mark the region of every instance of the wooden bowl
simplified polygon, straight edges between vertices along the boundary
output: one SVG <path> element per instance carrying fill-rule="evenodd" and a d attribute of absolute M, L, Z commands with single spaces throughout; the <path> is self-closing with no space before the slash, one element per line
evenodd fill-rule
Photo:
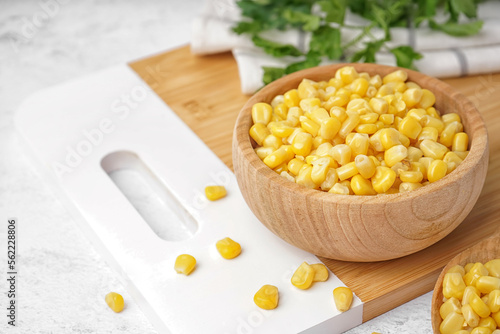
<path fill-rule="evenodd" d="M 444 277 L 448 270 L 455 265 L 460 265 L 464 266 L 468 263 L 472 262 L 473 263 L 478 262 L 485 263 L 493 259 L 500 258 L 500 229 L 492 236 L 467 249 L 456 256 L 444 267 L 435 285 L 432 298 L 431 315 L 432 326 L 435 333 L 440 333 L 439 328 L 442 321 L 439 313 L 440 308 L 443 303 L 443 297 L 442 286 Z"/>
<path fill-rule="evenodd" d="M 470 153 L 457 169 L 442 179 L 413 191 L 404 193 L 371 196 L 339 195 L 307 188 L 289 181 L 266 166 L 254 152 L 255 142 L 249 137 L 249 130 L 252 124 L 251 107 L 258 102 L 269 102 L 277 95 L 297 87 L 303 78 L 319 81 L 328 80 L 335 75 L 336 70 L 347 64 L 337 64 L 312 68 L 294 73 L 269 84 L 249 99 L 240 112 L 236 122 L 233 137 L 233 162 L 235 174 L 241 191 L 248 205 L 261 222 L 274 233 L 289 243 L 314 254 L 332 259 L 362 262 L 388 260 L 414 253 L 435 243 L 447 235 L 461 223 L 473 207 L 481 191 L 486 176 L 488 161 L 488 146 L 487 131 L 481 116 L 472 102 L 444 82 L 417 72 L 404 69 L 408 74 L 408 79 L 433 92 L 436 96 L 436 108 L 443 113 L 456 112 L 460 115 L 470 141 Z M 373 64 L 348 64 L 355 67 L 358 72 L 367 72 L 371 75 L 379 74 L 383 76 L 399 68 Z"/>

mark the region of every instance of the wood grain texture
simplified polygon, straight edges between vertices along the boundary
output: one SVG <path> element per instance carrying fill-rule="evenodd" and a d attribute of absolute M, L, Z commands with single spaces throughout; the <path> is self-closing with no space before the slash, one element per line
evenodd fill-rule
<path fill-rule="evenodd" d="M 453 258 L 443 269 L 436 282 L 434 289 L 432 300 L 431 314 L 432 320 L 432 326 L 435 333 L 439 333 L 439 327 L 441 323 L 441 319 L 439 311 L 440 308 L 443 303 L 443 280 L 446 273 L 450 268 L 456 265 L 464 266 L 470 262 L 474 263 L 478 262 L 485 263 L 491 260 L 500 258 L 500 229 L 497 233 L 460 253 Z"/>
<path fill-rule="evenodd" d="M 490 161 L 486 181 L 478 201 L 466 219 L 448 236 L 428 248 L 402 258 L 386 261 L 361 263 L 321 259 L 364 303 L 363 320 L 366 321 L 427 292 L 431 291 L 441 270 L 453 256 L 490 235 L 499 223 L 497 218 L 500 207 L 500 115 L 498 111 L 500 107 L 500 73 L 448 80 L 444 80 L 464 94 L 477 106 L 486 123 L 490 142 Z M 237 67 L 233 57 L 230 53 L 201 57 L 193 56 L 187 46 L 133 62 L 130 65 L 152 88 L 230 168 L 232 168 L 231 149 L 233 128 L 239 112 L 249 97 L 241 94 Z"/>
<path fill-rule="evenodd" d="M 252 125 L 251 112 L 253 104 L 260 102 L 270 103 L 275 96 L 297 87 L 304 78 L 316 81 L 328 81 L 343 64 L 337 64 L 313 68 L 294 73 L 268 85 L 250 98 L 243 108 L 237 120 L 233 138 L 233 167 L 242 193 L 248 205 L 263 224 L 286 241 L 313 254 L 337 260 L 366 262 L 388 260 L 408 255 L 423 249 L 442 239 L 462 222 L 475 204 L 484 183 L 488 161 L 488 141 L 486 128 L 478 111 L 466 97 L 444 82 L 417 72 L 406 70 L 409 80 L 431 90 L 436 96 L 436 108 L 443 113 L 456 112 L 461 116 L 464 127 L 471 140 L 469 155 L 457 169 L 439 181 L 414 191 L 388 195 L 366 196 L 344 196 L 306 188 L 283 178 L 265 165 L 254 152 L 256 145 L 248 134 Z M 350 64 L 359 72 L 366 72 L 373 76 L 377 74 L 384 76 L 394 71 L 394 67 L 371 64 Z"/>

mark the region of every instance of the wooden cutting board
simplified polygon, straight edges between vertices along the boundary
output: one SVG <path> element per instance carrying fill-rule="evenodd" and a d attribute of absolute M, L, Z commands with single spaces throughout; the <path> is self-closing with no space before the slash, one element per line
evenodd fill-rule
<path fill-rule="evenodd" d="M 497 217 L 500 212 L 500 101 L 500 74 L 488 74 L 454 79 L 444 80 L 462 92 L 474 102 L 480 111 L 488 127 L 490 146 L 490 158 L 488 174 L 482 193 L 475 207 L 463 223 L 451 234 L 433 246 L 411 255 L 395 260 L 371 263 L 356 263 L 322 259 L 335 274 L 364 302 L 363 321 L 371 319 L 427 292 L 431 291 L 441 270 L 452 257 L 488 236 L 500 225 L 500 221 Z M 192 55 L 188 46 L 136 61 L 129 65 L 179 116 L 207 145 L 228 167 L 232 169 L 231 146 L 233 127 L 239 111 L 249 97 L 241 93 L 237 65 L 231 53 L 203 56 Z"/>

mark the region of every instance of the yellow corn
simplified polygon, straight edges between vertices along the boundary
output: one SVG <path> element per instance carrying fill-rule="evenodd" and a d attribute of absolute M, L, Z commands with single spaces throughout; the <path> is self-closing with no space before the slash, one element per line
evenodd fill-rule
<path fill-rule="evenodd" d="M 379 88 L 382 86 L 383 82 L 383 81 L 380 75 L 376 74 L 377 75 L 372 76 L 370 80 L 369 79 L 369 83 L 372 87 L 373 86 L 378 89 Z"/>
<path fill-rule="evenodd" d="M 262 146 L 264 140 L 270 133 L 270 132 L 265 124 L 261 123 L 256 123 L 250 128 L 249 133 L 252 139 L 260 146 Z"/>
<path fill-rule="evenodd" d="M 300 289 L 307 289 L 312 285 L 313 281 L 315 275 L 314 268 L 309 265 L 308 263 L 304 262 L 296 269 L 291 279 L 291 283 L 295 286 Z"/>
<path fill-rule="evenodd" d="M 295 181 L 294 175 L 293 177 L 288 171 L 283 171 L 280 173 L 280 177 L 281 176 L 292 182 L 296 182 Z"/>
<path fill-rule="evenodd" d="M 271 105 L 270 105 L 266 103 L 257 103 L 252 106 L 251 114 L 252 116 L 253 123 L 261 123 L 265 125 L 267 125 L 271 120 L 273 110 Z"/>
<path fill-rule="evenodd" d="M 297 126 L 300 122 L 300 116 L 303 116 L 303 111 L 298 107 L 293 107 L 289 108 L 286 120 L 293 126 Z"/>
<path fill-rule="evenodd" d="M 377 113 L 370 112 L 362 115 L 360 115 L 360 125 L 363 124 L 376 124 L 374 123 L 378 120 L 379 116 Z"/>
<path fill-rule="evenodd" d="M 376 166 L 373 160 L 367 156 L 362 154 L 356 156 L 354 160 L 355 166 L 359 173 L 363 178 L 368 179 L 372 177 L 375 174 Z"/>
<path fill-rule="evenodd" d="M 305 116 L 300 116 L 299 119 L 302 129 L 309 133 L 313 136 L 315 136 L 317 135 L 319 130 L 320 130 L 320 125 L 317 124 L 317 123 L 310 119 Z"/>
<path fill-rule="evenodd" d="M 331 189 L 328 192 L 342 195 L 348 195 L 350 194 L 350 190 L 346 185 L 339 183 L 335 183 Z"/>
<path fill-rule="evenodd" d="M 467 285 L 473 285 L 475 286 L 477 281 L 479 277 L 488 275 L 489 273 L 487 269 L 482 263 L 478 262 L 475 262 L 470 268 L 464 276 L 464 279 Z"/>
<path fill-rule="evenodd" d="M 303 79 L 299 85 L 298 88 L 298 94 L 300 99 L 304 99 L 318 96 L 318 91 L 316 87 L 315 86 L 316 83 L 311 80 L 305 79 Z"/>
<path fill-rule="evenodd" d="M 286 122 L 280 121 L 282 122 L 276 122 L 272 125 L 270 125 L 270 129 L 272 134 L 280 138 L 288 137 L 289 136 L 294 132 L 294 128 L 292 127 Z"/>
<path fill-rule="evenodd" d="M 395 165 L 396 163 L 401 161 L 407 157 L 408 153 L 407 149 L 405 146 L 401 145 L 396 145 L 394 146 L 393 146 L 389 149 L 385 151 L 384 158 L 384 160 L 389 168 Z"/>
<path fill-rule="evenodd" d="M 278 288 L 272 285 L 263 285 L 256 293 L 254 296 L 254 303 L 262 309 L 269 310 L 275 309 L 278 305 L 279 299 L 279 293 Z"/>
<path fill-rule="evenodd" d="M 287 163 L 294 157 L 294 153 L 292 149 L 291 145 L 282 145 L 275 151 L 266 157 L 263 161 L 267 166 L 273 169 L 283 163 Z"/>
<path fill-rule="evenodd" d="M 347 104 L 346 109 L 347 110 L 352 112 L 354 111 L 358 113 L 359 115 L 363 115 L 368 113 L 372 113 L 372 111 L 369 104 L 365 99 L 359 98 L 354 98 L 353 99 L 354 95 L 351 95 L 351 101 Z"/>
<path fill-rule="evenodd" d="M 373 188 L 371 181 L 364 178 L 361 175 L 357 174 L 352 177 L 351 182 L 351 187 L 355 195 L 376 195 L 377 193 Z"/>
<path fill-rule="evenodd" d="M 441 119 L 429 116 L 430 115 L 426 115 L 421 118 L 420 122 L 423 127 L 430 127 L 435 128 L 438 132 L 438 134 L 442 132 L 444 129 L 445 125 L 443 121 Z"/>
<path fill-rule="evenodd" d="M 300 170 L 299 173 L 296 178 L 296 183 L 304 186 L 311 189 L 315 189 L 317 186 L 315 182 L 313 181 L 311 176 L 313 167 L 309 164 L 305 164 Z"/>
<path fill-rule="evenodd" d="M 455 151 L 453 152 L 463 160 L 466 158 L 469 153 L 469 151 L 462 152 L 460 151 Z"/>
<path fill-rule="evenodd" d="M 192 256 L 188 254 L 180 254 L 176 259 L 174 266 L 175 271 L 180 274 L 189 275 L 194 269 L 196 265 L 196 259 Z"/>
<path fill-rule="evenodd" d="M 345 107 L 349 101 L 349 95 L 342 93 L 337 92 L 335 96 L 330 97 L 323 105 L 324 108 L 331 111 L 332 108 L 337 107 Z"/>
<path fill-rule="evenodd" d="M 401 182 L 399 186 L 399 192 L 406 192 L 414 190 L 422 187 L 424 185 L 420 183 L 405 182 Z"/>
<path fill-rule="evenodd" d="M 313 138 L 311 134 L 309 133 L 304 132 L 300 133 L 297 133 L 294 138 L 291 147 L 293 151 L 296 155 L 305 156 L 307 156 L 311 151 L 312 146 L 313 142 Z"/>
<path fill-rule="evenodd" d="M 315 263 L 317 264 L 311 264 L 310 266 L 314 269 L 314 273 L 313 282 L 323 282 L 328 280 L 329 274 L 328 270 L 324 264 L 320 263 Z"/>
<path fill-rule="evenodd" d="M 435 182 L 439 180 L 445 176 L 447 172 L 448 168 L 447 164 L 442 160 L 437 159 L 433 161 L 432 161 L 427 171 L 427 178 L 430 183 Z"/>
<path fill-rule="evenodd" d="M 225 238 L 220 240 L 216 242 L 216 247 L 219 252 L 223 258 L 228 259 L 232 259 L 238 256 L 241 252 L 241 248 L 240 244 L 234 241 L 231 238 L 227 237 Z"/>
<path fill-rule="evenodd" d="M 320 188 L 324 191 L 328 191 L 337 183 L 338 179 L 338 177 L 335 168 L 329 168 L 325 180 L 321 183 Z"/>
<path fill-rule="evenodd" d="M 385 193 L 391 188 L 395 181 L 396 177 L 396 173 L 391 169 L 387 167 L 378 166 L 374 175 L 372 178 L 372 183 L 374 190 L 378 193 Z"/>
<path fill-rule="evenodd" d="M 408 108 L 412 108 L 414 106 L 419 102 L 422 97 L 423 93 L 421 89 L 415 88 L 408 88 L 403 94 L 403 100 Z"/>
<path fill-rule="evenodd" d="M 500 311 L 498 312 L 492 313 L 491 316 L 495 321 L 498 324 L 500 324 Z M 492 334 L 500 334 L 499 332 L 500 332 L 499 330 L 495 330 Z"/>
<path fill-rule="evenodd" d="M 215 186 L 209 186 L 205 187 L 205 194 L 208 200 L 215 201 L 224 197 L 227 195 L 227 191 L 225 187 L 223 186 L 217 185 Z"/>
<path fill-rule="evenodd" d="M 431 116 L 435 118 L 440 118 L 440 114 L 438 110 L 437 111 L 434 107 L 430 107 L 426 109 L 426 111 L 427 115 Z"/>
<path fill-rule="evenodd" d="M 462 326 L 465 320 L 462 314 L 455 312 L 450 312 L 443 320 L 440 325 L 440 333 L 443 334 L 454 334 L 463 328 L 462 327 Z"/>
<path fill-rule="evenodd" d="M 106 293 L 105 300 L 106 304 L 115 312 L 118 313 L 122 311 L 124 307 L 124 301 L 123 296 L 115 292 L 111 292 L 107 294 Z"/>
<path fill-rule="evenodd" d="M 454 272 L 450 273 L 446 273 L 443 280 L 443 296 L 446 298 L 450 298 L 454 297 L 458 299 L 462 299 L 466 285 L 462 277 L 459 273 Z"/>
<path fill-rule="evenodd" d="M 288 91 L 284 94 L 284 103 L 289 107 L 287 108 L 298 107 L 299 105 L 300 100 L 297 89 L 293 89 Z"/>
<path fill-rule="evenodd" d="M 269 134 L 263 141 L 263 147 L 271 147 L 276 150 L 277 149 L 281 146 L 283 142 L 282 139 L 272 134 Z"/>
<path fill-rule="evenodd" d="M 488 300 L 487 304 L 490 309 L 491 313 L 495 313 L 500 311 L 500 290 L 494 290 L 489 293 Z"/>
<path fill-rule="evenodd" d="M 353 93 L 363 96 L 365 95 L 369 87 L 369 83 L 367 79 L 362 77 L 358 77 L 358 78 L 354 80 L 351 84 L 351 88 L 353 92 Z"/>
<path fill-rule="evenodd" d="M 253 151 L 255 151 L 258 157 L 262 160 L 267 156 L 273 152 L 274 152 L 274 148 L 270 147 L 258 147 Z"/>
<path fill-rule="evenodd" d="M 313 149 L 317 148 L 318 147 L 322 144 L 328 142 L 328 140 L 318 135 L 319 136 L 314 137 L 313 140 Z"/>
<path fill-rule="evenodd" d="M 417 138 L 422 130 L 422 126 L 420 124 L 415 118 L 409 116 L 405 117 L 404 117 L 400 123 L 398 128 L 401 133 L 408 137 L 412 139 L 417 139 Z"/>
<path fill-rule="evenodd" d="M 305 163 L 302 161 L 296 158 L 292 158 L 288 163 L 287 168 L 288 166 L 288 171 L 292 173 L 294 175 L 298 175 L 300 170 Z"/>
<path fill-rule="evenodd" d="M 337 134 L 340 129 L 341 125 L 341 122 L 335 117 L 327 117 L 329 118 L 323 120 L 320 125 L 320 129 L 319 132 L 321 136 L 325 139 L 330 140 L 334 138 Z"/>
<path fill-rule="evenodd" d="M 339 135 L 344 138 L 359 124 L 360 120 L 360 115 L 356 112 L 346 111 L 347 115 L 348 115 L 347 119 L 343 122 L 339 131 Z"/>
<path fill-rule="evenodd" d="M 419 149 L 415 147 L 411 146 L 407 148 L 408 153 L 407 155 L 407 159 L 411 162 L 418 162 L 421 157 L 423 156 L 423 152 Z"/>
<path fill-rule="evenodd" d="M 460 313 L 461 311 L 462 306 L 458 298 L 453 297 L 448 299 L 441 306 L 439 312 L 442 319 L 446 318 L 449 313 L 455 312 Z"/>
<path fill-rule="evenodd" d="M 319 108 L 321 104 L 321 100 L 318 98 L 305 98 L 301 100 L 300 99 L 299 106 L 307 115 L 307 113 L 311 113 L 313 111 L 317 108 Z"/>
<path fill-rule="evenodd" d="M 475 286 L 471 285 L 467 285 L 464 291 L 464 293 L 462 299 L 462 305 L 469 304 L 470 298 L 473 295 L 471 294 L 475 294 L 479 295 L 480 293 L 478 289 Z"/>
<path fill-rule="evenodd" d="M 370 106 L 374 112 L 380 115 L 385 114 L 388 112 L 389 106 L 388 102 L 385 99 L 381 98 L 371 98 L 369 104 Z"/>
<path fill-rule="evenodd" d="M 489 317 L 483 318 L 480 319 L 479 323 L 479 327 L 481 327 L 486 328 L 490 330 L 490 334 L 493 330 L 497 329 L 497 325 L 494 319 L 490 316 Z"/>
<path fill-rule="evenodd" d="M 443 114 L 441 117 L 442 121 L 446 124 L 448 124 L 455 121 L 461 123 L 461 119 L 459 115 L 456 113 L 449 113 L 447 114 Z"/>
<path fill-rule="evenodd" d="M 416 119 L 417 121 L 422 122 L 422 119 L 427 116 L 426 111 L 426 110 L 419 108 L 414 108 L 410 110 L 409 110 L 407 114 L 408 117 L 412 117 Z"/>
<path fill-rule="evenodd" d="M 350 162 L 336 169 L 336 170 L 339 180 L 343 181 L 357 174 L 358 174 L 358 172 L 354 162 Z"/>
<path fill-rule="evenodd" d="M 353 299 L 353 295 L 352 290 L 347 287 L 338 287 L 333 290 L 333 296 L 335 304 L 337 310 L 341 312 L 345 312 L 351 308 L 352 303 Z"/>
<path fill-rule="evenodd" d="M 443 130 L 440 135 L 439 140 L 440 143 L 447 147 L 451 147 L 452 145 L 454 136 L 463 129 L 463 127 L 459 122 L 453 121 L 455 122 L 448 123 Z"/>
<path fill-rule="evenodd" d="M 490 309 L 489 308 L 480 297 L 476 294 L 472 294 L 469 300 L 469 303 L 474 311 L 481 317 L 483 318 L 488 317 L 491 313 Z"/>
<path fill-rule="evenodd" d="M 422 172 L 418 171 L 414 171 L 408 170 L 410 171 L 400 171 L 399 176 L 402 182 L 420 183 L 423 179 L 423 175 Z"/>
<path fill-rule="evenodd" d="M 434 94 L 430 91 L 426 89 L 422 89 L 422 95 L 418 103 L 418 106 L 421 108 L 426 109 L 434 105 L 436 98 Z"/>
<path fill-rule="evenodd" d="M 488 294 L 494 290 L 500 290 L 500 278 L 492 277 L 493 276 L 488 276 L 484 275 L 486 276 L 480 276 L 477 280 L 475 284 L 477 288 L 480 292 L 484 294 Z"/>
<path fill-rule="evenodd" d="M 351 154 L 352 152 L 350 146 L 349 146 L 345 144 L 340 144 L 333 146 L 331 150 L 330 149 L 330 154 L 340 165 L 344 165 L 350 162 L 351 160 Z"/>
<path fill-rule="evenodd" d="M 311 173 L 311 178 L 314 183 L 318 185 L 319 185 L 324 181 L 325 181 L 328 171 L 329 171 L 330 159 L 329 157 L 324 157 L 318 159 L 312 163 L 313 167 Z"/>
<path fill-rule="evenodd" d="M 287 105 L 285 103 L 281 102 L 282 103 L 278 103 L 273 109 L 274 113 L 282 119 L 287 119 L 288 109 L 289 109 Z"/>
<path fill-rule="evenodd" d="M 336 76 L 337 76 L 337 74 L 344 84 L 349 84 L 359 77 L 359 75 L 353 66 L 345 66 L 341 68 L 336 72 Z"/>
<path fill-rule="evenodd" d="M 407 80 L 408 76 L 407 72 L 406 72 L 402 70 L 397 70 L 395 71 L 390 73 L 385 76 L 384 75 L 383 82 L 385 84 L 391 82 L 404 82 Z"/>
<path fill-rule="evenodd" d="M 360 154 L 366 155 L 369 147 L 369 138 L 367 134 L 354 133 L 352 140 L 347 144 L 351 147 L 352 156 L 356 156 Z"/>
<path fill-rule="evenodd" d="M 445 146 L 439 143 L 435 142 L 431 140 L 425 139 L 420 144 L 420 148 L 423 153 L 425 157 L 430 157 L 434 159 L 443 159 L 448 150 Z"/>
<path fill-rule="evenodd" d="M 395 118 L 394 114 L 383 114 L 379 116 L 379 120 L 383 122 L 382 123 L 386 125 L 390 125 L 394 123 Z"/>
<path fill-rule="evenodd" d="M 500 278 L 500 259 L 495 259 L 489 261 L 484 264 L 485 269 L 488 271 L 489 275 L 495 277 Z"/>
<path fill-rule="evenodd" d="M 401 143 L 400 138 L 400 133 L 397 129 L 391 128 L 385 128 L 380 130 L 380 141 L 384 149 L 387 150 L 396 145 L 402 144 Z"/>
<path fill-rule="evenodd" d="M 468 145 L 468 135 L 464 132 L 459 132 L 458 134 L 457 132 L 453 138 L 452 145 L 452 151 L 463 151 L 461 152 L 467 151 Z"/>
<path fill-rule="evenodd" d="M 366 134 L 374 134 L 378 129 L 377 125 L 375 124 L 359 124 L 355 129 L 355 130 L 357 133 Z"/>
<path fill-rule="evenodd" d="M 420 133 L 417 139 L 417 143 L 420 144 L 423 140 L 427 139 L 436 142 L 438 139 L 439 134 L 437 129 L 433 127 L 424 127 Z"/>
<path fill-rule="evenodd" d="M 463 315 L 466 322 L 470 327 L 477 327 L 479 324 L 480 317 L 479 316 L 472 308 L 470 304 L 466 304 L 462 306 L 461 311 L 462 315 Z"/>

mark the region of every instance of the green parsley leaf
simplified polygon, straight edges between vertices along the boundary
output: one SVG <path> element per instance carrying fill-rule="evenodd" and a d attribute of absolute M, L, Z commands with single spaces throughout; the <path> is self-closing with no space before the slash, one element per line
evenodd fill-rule
<path fill-rule="evenodd" d="M 299 56 L 303 53 L 291 44 L 283 44 L 271 41 L 263 38 L 255 34 L 252 38 L 253 43 L 257 46 L 262 48 L 265 52 L 275 57 L 292 56 Z"/>
<path fill-rule="evenodd" d="M 339 59 L 342 55 L 343 51 L 341 45 L 341 34 L 339 28 L 334 28 L 326 25 L 317 29 L 313 34 L 309 45 L 310 51 L 329 58 L 330 59 Z"/>
<path fill-rule="evenodd" d="M 453 17 L 457 19 L 460 14 L 461 13 L 462 13 L 469 18 L 476 18 L 477 16 L 477 5 L 475 1 L 476 0 L 449 0 L 449 7 Z"/>
<path fill-rule="evenodd" d="M 415 52 L 413 48 L 409 46 L 402 46 L 390 49 L 390 52 L 395 56 L 397 64 L 397 66 L 412 69 L 416 69 L 413 63 L 414 60 L 417 60 L 423 58 L 422 54 Z"/>
<path fill-rule="evenodd" d="M 479 20 L 466 23 L 462 23 L 448 22 L 441 24 L 437 23 L 433 20 L 429 20 L 429 25 L 432 29 L 442 31 L 448 34 L 448 35 L 460 37 L 465 36 L 469 36 L 477 34 L 481 30 L 483 25 L 483 21 Z"/>
<path fill-rule="evenodd" d="M 384 45 L 385 41 L 383 38 L 382 40 L 378 40 L 373 42 L 370 42 L 366 43 L 366 48 L 359 51 L 354 54 L 351 59 L 352 62 L 357 62 L 362 60 L 363 61 L 367 63 L 375 63 L 376 61 L 375 55 L 381 48 Z"/>
<path fill-rule="evenodd" d="M 262 67 L 264 71 L 263 78 L 263 83 L 266 85 L 284 76 L 285 74 L 285 70 L 284 68 L 272 67 Z"/>
<path fill-rule="evenodd" d="M 317 29 L 320 25 L 320 17 L 307 13 L 300 11 L 296 11 L 288 9 L 283 12 L 283 16 L 289 23 L 294 24 L 301 24 L 303 31 L 313 31 Z"/>
<path fill-rule="evenodd" d="M 346 0 L 324 0 L 318 2 L 322 10 L 322 11 L 326 13 L 325 20 L 326 22 L 342 24 L 344 23 L 344 20 L 347 6 L 346 5 Z"/>

